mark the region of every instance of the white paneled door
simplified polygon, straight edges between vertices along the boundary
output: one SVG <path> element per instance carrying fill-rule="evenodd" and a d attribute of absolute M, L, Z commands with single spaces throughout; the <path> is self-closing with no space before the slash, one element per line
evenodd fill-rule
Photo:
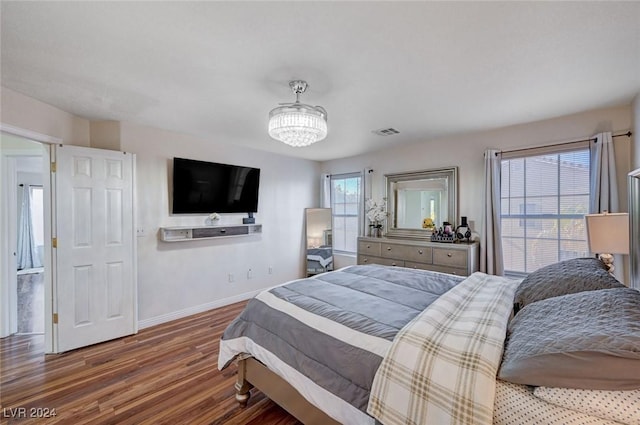
<path fill-rule="evenodd" d="M 65 145 L 57 145 L 55 151 L 56 168 L 52 173 L 52 178 L 55 195 L 53 236 L 54 240 L 54 268 L 53 272 L 54 304 L 54 352 L 62 352 L 131 334 L 137 332 L 136 285 L 134 206 L 135 154 Z"/>

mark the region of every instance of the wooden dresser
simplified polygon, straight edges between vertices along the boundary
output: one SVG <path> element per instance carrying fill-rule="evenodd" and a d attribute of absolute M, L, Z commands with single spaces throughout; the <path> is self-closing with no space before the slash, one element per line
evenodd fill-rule
<path fill-rule="evenodd" d="M 436 243 L 432 242 L 384 238 L 358 237 L 357 264 L 378 264 L 422 269 L 464 276 L 468 276 L 479 269 L 479 246 L 478 242 L 466 243 Z"/>

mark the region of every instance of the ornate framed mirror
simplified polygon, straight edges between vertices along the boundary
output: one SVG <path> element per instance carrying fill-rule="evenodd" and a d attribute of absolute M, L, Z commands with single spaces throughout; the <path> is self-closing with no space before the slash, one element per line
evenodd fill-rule
<path fill-rule="evenodd" d="M 416 239 L 430 239 L 433 229 L 429 225 L 429 218 L 436 228 L 442 226 L 444 222 L 457 223 L 457 167 L 401 173 L 386 174 L 386 193 L 389 216 L 387 220 L 387 237 L 392 237 Z"/>

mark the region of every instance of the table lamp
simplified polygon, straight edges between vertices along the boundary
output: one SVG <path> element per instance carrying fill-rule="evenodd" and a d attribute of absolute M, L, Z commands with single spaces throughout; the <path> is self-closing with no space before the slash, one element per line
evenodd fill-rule
<path fill-rule="evenodd" d="M 629 219 L 627 213 L 609 213 L 605 211 L 603 214 L 589 214 L 585 215 L 587 234 L 587 239 L 590 252 L 596 253 L 603 263 L 607 266 L 610 273 L 614 272 L 613 259 L 613 254 L 629 254 Z"/>

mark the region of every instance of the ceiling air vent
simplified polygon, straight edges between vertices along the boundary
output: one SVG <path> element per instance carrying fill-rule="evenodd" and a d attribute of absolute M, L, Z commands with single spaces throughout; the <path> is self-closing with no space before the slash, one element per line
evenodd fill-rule
<path fill-rule="evenodd" d="M 372 131 L 374 134 L 382 136 L 389 136 L 397 134 L 399 134 L 399 131 L 393 128 L 383 128 L 385 129 L 380 129 Z"/>

